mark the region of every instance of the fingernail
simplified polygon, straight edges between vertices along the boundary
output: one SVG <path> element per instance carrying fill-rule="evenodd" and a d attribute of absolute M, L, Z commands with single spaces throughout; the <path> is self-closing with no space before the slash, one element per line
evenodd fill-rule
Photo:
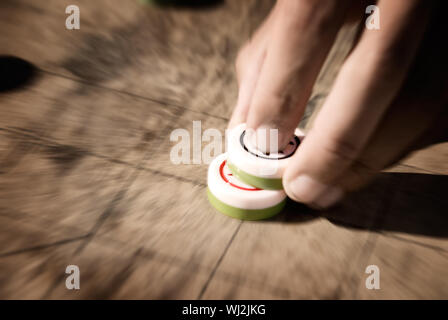
<path fill-rule="evenodd" d="M 324 209 L 332 206 L 338 202 L 343 198 L 344 193 L 341 189 L 337 187 L 333 187 L 322 183 L 314 179 L 307 175 L 302 175 L 290 182 L 288 188 L 293 195 L 300 201 L 322 209 Z"/>
<path fill-rule="evenodd" d="M 275 153 L 279 151 L 278 129 L 274 129 L 268 126 L 259 126 L 256 130 L 248 129 L 247 132 L 250 143 L 258 150 L 264 153 Z"/>

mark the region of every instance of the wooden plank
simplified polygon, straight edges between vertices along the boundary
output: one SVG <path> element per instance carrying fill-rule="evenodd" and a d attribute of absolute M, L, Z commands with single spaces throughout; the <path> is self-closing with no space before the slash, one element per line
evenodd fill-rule
<path fill-rule="evenodd" d="M 123 93 L 101 88 L 93 87 L 68 79 L 46 74 L 42 74 L 33 86 L 27 90 L 19 91 L 6 94 L 1 98 L 0 117 L 0 128 L 11 130 L 30 138 L 37 139 L 46 139 L 58 144 L 68 145 L 98 155 L 118 161 L 125 161 L 136 165 L 151 148 L 155 147 L 154 142 L 159 136 L 163 135 L 166 129 L 171 126 L 175 118 L 181 116 L 184 110 L 173 106 L 169 107 L 146 99 Z"/>
<path fill-rule="evenodd" d="M 0 210 L 0 241 L 0 259 L 18 254 L 22 252 L 34 251 L 40 248 L 52 247 L 61 244 L 78 240 L 82 240 L 83 236 L 87 233 L 83 228 L 75 225 L 71 226 L 63 225 L 55 226 L 55 223 L 51 224 L 49 216 L 42 217 L 36 216 L 11 208 L 6 208 L 2 207 Z M 0 269 L 2 264 L 0 260 Z"/>
<path fill-rule="evenodd" d="M 187 129 L 193 145 L 193 121 L 201 121 L 202 131 L 215 127 L 223 133 L 236 99 L 237 87 L 233 66 L 238 49 L 267 14 L 274 1 L 226 1 L 224 5 L 205 10 L 166 10 L 142 6 L 136 1 L 79 1 L 81 12 L 81 31 L 65 30 L 65 3 L 56 0 L 40 3 L 28 0 L 0 2 L 0 53 L 15 54 L 31 61 L 41 69 L 35 82 L 26 88 L 0 96 L 0 277 L 2 298 L 274 298 L 342 298 L 447 297 L 440 280 L 445 278 L 447 241 L 445 214 L 447 205 L 443 192 L 446 188 L 445 145 L 439 145 L 417 153 L 398 166 L 383 172 L 372 185 L 350 196 L 338 207 L 318 213 L 298 204 L 289 204 L 285 212 L 270 221 L 242 223 L 219 214 L 209 205 L 205 195 L 207 164 L 174 165 L 169 156 L 175 142 L 170 141 L 170 133 L 177 128 Z M 351 45 L 355 29 L 348 26 L 339 37 L 317 81 L 302 127 L 310 128 Z M 379 261 L 385 269 L 382 293 L 362 290 L 367 265 Z M 64 271 L 67 264 L 80 264 L 83 291 L 68 291 L 64 285 Z M 81 238 L 94 228 L 93 238 Z M 413 262 L 406 276 L 407 260 Z"/>
<path fill-rule="evenodd" d="M 234 233 L 240 222 L 218 213 L 208 202 L 206 195 L 206 188 L 177 178 L 145 171 L 141 171 L 139 175 L 118 204 L 112 211 L 109 217 L 98 231 L 98 236 L 106 236 L 127 243 L 131 244 L 135 247 L 143 247 L 204 266 L 211 267 L 215 265 Z"/>
<path fill-rule="evenodd" d="M 369 232 L 353 230 L 338 227 L 323 219 L 313 219 L 308 221 L 283 223 L 279 221 L 261 222 L 244 222 L 241 228 L 218 269 L 216 279 L 230 275 L 238 280 L 245 286 L 259 291 L 260 295 L 269 294 L 290 299 L 341 298 L 344 294 L 346 284 L 358 285 L 352 281 L 354 269 L 364 264 L 365 256 L 363 252 L 369 238 Z M 250 297 L 249 293 L 237 293 L 239 297 L 246 298 Z M 217 286 L 214 282 L 219 280 L 213 279 L 210 288 Z M 300 219 L 301 212 L 294 212 Z M 211 291 L 210 296 L 215 295 Z"/>
<path fill-rule="evenodd" d="M 448 256 L 442 252 L 425 247 L 414 243 L 385 236 L 379 236 L 374 250 L 366 265 L 377 265 L 380 271 L 380 290 L 366 289 L 365 282 L 368 275 L 365 274 L 357 290 L 357 298 L 362 299 L 448 299 L 448 288 L 446 280 L 448 277 Z"/>
<path fill-rule="evenodd" d="M 415 152 L 405 159 L 401 161 L 402 164 L 418 168 L 432 172 L 436 174 L 444 175 L 448 175 L 448 143 L 440 143 Z"/>
<path fill-rule="evenodd" d="M 68 230 L 66 237 L 85 234 L 93 227 L 97 220 L 108 207 L 118 192 L 123 186 L 132 168 L 88 155 L 80 149 L 74 147 L 45 144 L 31 148 L 20 155 L 20 149 L 8 156 L 14 159 L 3 159 L 3 163 L 9 164 L 2 168 L 3 172 L 0 176 L 0 206 L 5 215 L 10 212 L 10 218 L 24 219 L 24 217 L 28 217 L 30 223 L 41 227 L 49 233 L 55 232 L 65 226 L 74 227 L 82 231 L 75 232 Z M 21 138 L 21 143 L 28 143 L 32 145 L 36 142 L 26 138 Z M 30 237 L 28 245 L 32 246 L 37 242 Z M 47 241 L 42 239 L 41 243 Z"/>
<path fill-rule="evenodd" d="M 81 241 L 81 240 L 58 245 L 50 246 L 37 250 L 30 250 L 11 256 L 4 256 L 0 257 L 0 281 L 2 284 L 0 287 L 0 299 L 44 299 L 48 298 L 48 294 L 53 291 L 53 286 L 60 284 L 65 285 L 65 270 L 68 265 L 76 263 L 73 255 Z M 32 236 L 33 231 L 29 230 L 25 227 L 24 229 L 19 229 L 16 231 L 25 232 L 27 236 Z"/>
<path fill-rule="evenodd" d="M 77 252 L 81 241 L 74 241 L 68 243 L 46 247 L 41 249 L 25 251 L 12 256 L 6 256 L 0 257 L 0 280 L 2 284 L 0 291 L 0 298 L 19 299 L 195 299 L 199 294 L 202 287 L 207 279 L 208 271 L 202 271 L 190 264 L 177 264 L 172 261 L 164 261 L 150 255 L 142 250 L 119 246 L 115 242 L 113 247 L 97 241 L 92 242 L 84 251 Z M 69 275 L 64 272 L 69 265 L 75 265 L 79 267 L 80 275 L 80 290 L 67 290 L 66 285 L 66 279 Z"/>
<path fill-rule="evenodd" d="M 148 161 L 141 164 L 145 168 L 159 171 L 194 181 L 205 185 L 207 182 L 207 175 L 209 156 L 216 156 L 226 151 L 225 131 L 228 125 L 228 121 L 218 118 L 210 117 L 197 112 L 185 111 L 175 122 L 172 127 L 173 130 L 179 129 L 184 130 L 185 138 L 173 136 L 177 140 L 171 141 L 171 132 L 159 138 L 154 144 L 159 146 L 157 150 Z M 186 142 L 189 154 L 186 159 L 189 163 L 181 163 L 173 162 L 172 156 L 182 155 L 182 153 L 173 153 L 177 145 Z M 218 138 L 212 137 L 209 142 L 202 138 L 206 130 L 219 130 Z M 216 150 L 206 151 L 213 145 L 217 146 Z M 220 142 L 221 149 L 218 147 Z M 187 138 L 187 142 L 183 140 Z M 200 163 L 196 163 L 197 159 Z"/>
<path fill-rule="evenodd" d="M 228 300 L 272 300 L 287 299 L 287 295 L 286 297 L 273 290 L 263 291 L 256 287 L 251 287 L 251 284 L 245 285 L 245 279 L 236 279 L 232 277 L 225 277 L 221 272 L 215 275 L 213 280 L 202 297 L 205 300 L 221 300 L 219 299 Z"/>
<path fill-rule="evenodd" d="M 236 97 L 236 87 L 234 78 L 233 65 L 237 50 L 248 37 L 250 29 L 249 15 L 257 15 L 258 11 L 249 11 L 255 6 L 254 1 L 227 1 L 225 6 L 204 10 L 189 10 L 159 9 L 152 6 L 144 6 L 135 1 L 102 1 L 93 3 L 89 1 L 78 1 L 81 12 L 81 28 L 77 30 L 66 30 L 64 25 L 66 17 L 64 4 L 59 1 L 41 4 L 30 1 L 22 1 L 17 4 L 8 2 L 3 5 L 1 19 L 6 33 L 1 33 L 0 46 L 2 52 L 20 56 L 50 71 L 79 78 L 96 84 L 156 99 L 178 103 L 197 110 L 208 111 L 218 115 L 229 116 Z"/>
<path fill-rule="evenodd" d="M 73 263 L 79 267 L 81 275 L 81 290 L 67 290 L 65 286 L 65 278 L 57 283 L 47 298 L 54 299 L 195 299 L 206 281 L 208 273 L 197 269 L 194 265 L 186 263 L 178 264 L 173 261 L 164 261 L 147 254 L 143 249 L 130 249 L 125 247 L 105 245 L 101 242 L 94 241 L 79 255 L 67 257 L 63 260 L 65 264 Z"/>

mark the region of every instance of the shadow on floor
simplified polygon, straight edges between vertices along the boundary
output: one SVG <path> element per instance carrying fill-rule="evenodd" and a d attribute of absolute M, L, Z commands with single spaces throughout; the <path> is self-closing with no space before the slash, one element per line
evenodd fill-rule
<path fill-rule="evenodd" d="M 30 84 L 35 78 L 37 73 L 37 69 L 30 63 L 20 58 L 12 56 L 0 55 L 0 93 L 8 91 L 16 90 L 24 87 Z"/>
<path fill-rule="evenodd" d="M 281 223 L 303 223 L 316 218 L 324 218 L 337 225 L 350 228 L 379 231 L 397 232 L 443 238 L 448 238 L 448 175 L 439 175 L 408 173 L 383 173 L 371 185 L 360 191 L 349 196 L 337 207 L 321 212 L 310 209 L 300 204 L 289 201 L 281 218 L 275 220 Z"/>

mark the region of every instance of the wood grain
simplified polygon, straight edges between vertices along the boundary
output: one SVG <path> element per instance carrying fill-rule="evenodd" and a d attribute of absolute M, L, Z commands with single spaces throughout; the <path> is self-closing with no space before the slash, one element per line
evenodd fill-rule
<path fill-rule="evenodd" d="M 447 261 L 448 257 L 446 252 L 437 251 L 411 242 L 399 240 L 383 236 L 379 236 L 372 254 L 366 265 L 377 265 L 380 270 L 380 290 L 372 290 L 366 289 L 365 280 L 369 275 L 365 274 L 357 290 L 357 299 L 439 299 L 448 295 L 447 277 L 448 277 Z"/>
<path fill-rule="evenodd" d="M 103 226 L 99 229 L 98 234 L 116 238 L 139 247 L 147 247 L 160 252 L 205 266 L 212 267 L 218 260 L 239 224 L 238 220 L 230 219 L 216 212 L 207 201 L 205 187 L 162 175 L 142 171 L 119 203 L 112 211 L 110 216 Z"/>
<path fill-rule="evenodd" d="M 305 222 L 285 222 L 277 221 L 258 223 L 244 222 L 239 232 L 226 255 L 217 272 L 231 275 L 246 286 L 261 292 L 270 292 L 276 296 L 291 299 L 325 298 L 330 299 L 341 298 L 340 288 L 345 281 L 350 282 L 353 268 L 362 263 L 364 259 L 357 261 L 361 256 L 370 235 L 366 232 L 343 229 L 333 225 L 326 220 L 318 219 L 313 219 Z M 297 216 L 302 212 L 295 212 Z"/>
<path fill-rule="evenodd" d="M 50 233 L 65 225 L 75 227 L 87 233 L 106 209 L 124 184 L 131 168 L 123 166 L 95 157 L 90 156 L 80 149 L 68 146 L 53 144 L 38 145 L 39 141 L 33 141 L 26 138 L 19 139 L 17 134 L 18 145 L 32 145 L 27 150 L 17 149 L 8 154 L 3 160 L 2 172 L 0 182 L 0 207 L 7 212 L 22 212 L 35 217 L 36 224 L 45 229 Z M 40 225 L 36 222 L 45 219 Z M 16 218 L 20 220 L 20 214 L 17 214 Z M 30 241 L 29 245 L 33 245 L 34 241 Z"/>
<path fill-rule="evenodd" d="M 0 4 L 0 54 L 16 55 L 35 64 L 38 70 L 36 79 L 25 87 L 0 95 L 0 298 L 79 299 L 83 298 L 222 299 L 287 299 L 334 298 L 347 299 L 448 298 L 446 282 L 448 239 L 446 220 L 447 159 L 446 144 L 440 144 L 415 153 L 400 164 L 383 172 L 370 186 L 351 195 L 338 207 L 320 212 L 289 202 L 284 212 L 271 220 L 259 222 L 241 222 L 219 214 L 209 205 L 205 194 L 207 164 L 174 164 L 169 154 L 176 142 L 169 139 L 174 129 L 185 129 L 193 140 L 193 121 L 201 121 L 202 132 L 213 127 L 223 133 L 237 96 L 234 62 L 238 49 L 251 35 L 272 7 L 274 0 L 230 0 L 209 9 L 165 9 L 142 5 L 137 1 L 100 0 L 96 1 L 78 0 L 81 11 L 81 30 L 65 30 L 65 3 L 60 1 L 2 0 Z M 310 128 L 354 40 L 357 26 L 348 26 L 341 31 L 314 88 L 301 127 Z M 365 290 L 365 267 L 377 263 L 382 272 L 381 291 Z M 70 291 L 65 288 L 65 266 L 76 263 L 81 269 L 81 291 Z"/>

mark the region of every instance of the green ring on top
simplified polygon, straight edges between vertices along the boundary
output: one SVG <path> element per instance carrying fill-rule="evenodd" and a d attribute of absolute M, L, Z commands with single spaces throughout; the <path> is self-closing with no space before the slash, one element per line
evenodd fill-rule
<path fill-rule="evenodd" d="M 243 182 L 250 185 L 261 189 L 270 190 L 283 190 L 282 179 L 280 178 L 263 178 L 255 176 L 241 170 L 234 165 L 228 162 L 227 164 L 229 168 L 233 175 Z"/>
<path fill-rule="evenodd" d="M 286 199 L 276 205 L 275 206 L 263 209 L 245 209 L 234 207 L 224 203 L 215 197 L 211 191 L 207 187 L 207 193 L 209 201 L 213 207 L 222 213 L 233 218 L 244 220 L 258 220 L 267 219 L 272 217 L 281 212 L 284 207 L 286 203 Z"/>

